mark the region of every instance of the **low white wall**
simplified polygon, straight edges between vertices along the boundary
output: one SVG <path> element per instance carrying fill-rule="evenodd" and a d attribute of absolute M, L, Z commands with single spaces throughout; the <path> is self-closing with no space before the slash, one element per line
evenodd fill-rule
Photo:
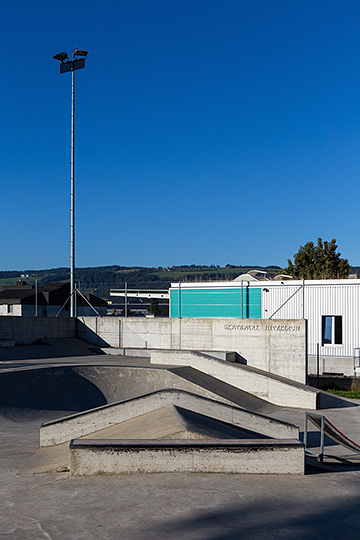
<path fill-rule="evenodd" d="M 331 374 L 342 374 L 346 376 L 355 376 L 354 363 L 354 359 L 351 357 L 341 357 L 331 356 L 325 357 L 323 356 L 319 356 L 319 375 L 326 373 Z M 308 370 L 309 374 L 313 375 L 317 375 L 317 358 L 313 356 L 309 356 L 309 365 Z"/>
<path fill-rule="evenodd" d="M 227 441 L 158 441 L 154 442 L 136 441 L 125 441 L 121 442 L 90 440 L 75 440 L 70 443 L 70 475 L 76 476 L 108 474 L 192 472 L 209 473 L 282 474 L 304 474 L 304 445 L 298 441 L 281 440 L 265 441 L 243 441 L 239 440 Z"/>
<path fill-rule="evenodd" d="M 247 360 L 248 365 L 304 383 L 306 382 L 307 365 L 306 356 L 306 320 L 281 320 L 273 321 L 257 319 L 160 319 L 120 318 L 98 319 L 90 317 L 78 317 L 78 336 L 88 341 L 99 344 L 107 344 L 112 347 L 150 349 L 168 349 L 206 351 L 235 351 Z"/>
<path fill-rule="evenodd" d="M 54 421 L 42 424 L 40 428 L 40 446 L 51 446 L 64 443 L 72 439 L 81 437 L 170 405 L 179 406 L 215 419 L 224 422 L 274 438 L 299 438 L 299 430 L 297 426 L 239 408 L 202 397 L 188 392 L 177 390 L 163 390 L 114 404 L 101 407 Z"/>
<path fill-rule="evenodd" d="M 155 364 L 180 365 L 190 366 L 235 387 L 280 406 L 296 408 L 303 408 L 315 410 L 318 405 L 318 391 L 308 386 L 267 373 L 241 364 L 228 362 L 213 358 L 208 355 L 190 351 L 153 351 L 151 354 L 151 362 Z"/>

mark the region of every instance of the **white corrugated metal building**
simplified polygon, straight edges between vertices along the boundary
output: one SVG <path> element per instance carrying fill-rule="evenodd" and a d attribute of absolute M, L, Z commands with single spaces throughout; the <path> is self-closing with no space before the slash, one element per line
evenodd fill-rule
<path fill-rule="evenodd" d="M 308 320 L 308 354 L 313 355 L 317 354 L 317 347 L 320 346 L 320 354 L 330 356 L 353 356 L 354 350 L 360 346 L 360 280 L 356 279 L 349 280 L 314 280 L 283 282 L 272 281 L 255 283 L 262 286 L 262 318 L 279 319 L 295 318 Z M 251 286 L 256 285 L 252 281 Z"/>
<path fill-rule="evenodd" d="M 170 317 L 179 317 L 179 304 L 181 317 L 219 317 L 256 318 L 260 316 L 265 319 L 308 319 L 308 348 L 310 373 L 316 373 L 316 358 L 319 357 L 319 372 L 354 374 L 354 356 L 357 357 L 360 344 L 360 279 L 344 279 L 342 280 L 272 280 L 238 280 L 230 282 L 182 283 L 179 292 L 179 284 L 173 283 L 170 290 Z"/>

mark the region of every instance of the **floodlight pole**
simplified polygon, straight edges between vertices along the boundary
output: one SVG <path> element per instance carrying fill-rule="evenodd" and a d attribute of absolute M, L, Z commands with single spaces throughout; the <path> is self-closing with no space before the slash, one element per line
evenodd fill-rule
<path fill-rule="evenodd" d="M 75 300 L 75 224 L 75 71 L 72 69 L 72 87 L 71 120 L 71 226 L 70 255 L 70 317 L 76 317 Z"/>
<path fill-rule="evenodd" d="M 74 49 L 72 61 L 71 61 L 66 53 L 59 53 L 53 57 L 61 62 L 60 67 L 60 73 L 65 73 L 71 70 L 72 76 L 71 103 L 71 224 L 70 253 L 70 317 L 76 317 L 76 305 L 75 270 L 75 70 L 85 68 L 85 60 L 88 54 L 86 50 Z M 82 58 L 77 58 L 78 55 Z"/>

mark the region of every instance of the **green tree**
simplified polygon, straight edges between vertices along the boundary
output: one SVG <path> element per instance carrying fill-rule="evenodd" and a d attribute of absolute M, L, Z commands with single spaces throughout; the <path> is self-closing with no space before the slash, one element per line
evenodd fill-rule
<path fill-rule="evenodd" d="M 150 304 L 147 310 L 150 314 L 156 315 L 160 314 L 160 311 L 158 299 L 154 298 L 150 300 Z"/>
<path fill-rule="evenodd" d="M 347 278 L 350 271 L 350 266 L 347 259 L 341 258 L 341 254 L 337 252 L 338 247 L 335 239 L 328 242 L 318 238 L 317 245 L 312 242 L 309 242 L 299 248 L 298 252 L 294 256 L 294 263 L 288 259 L 288 266 L 285 270 L 286 273 L 296 278 L 305 279 L 324 279 Z"/>

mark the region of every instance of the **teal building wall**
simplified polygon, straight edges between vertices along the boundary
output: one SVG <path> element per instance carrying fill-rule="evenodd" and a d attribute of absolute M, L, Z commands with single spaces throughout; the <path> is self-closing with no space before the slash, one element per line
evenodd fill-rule
<path fill-rule="evenodd" d="M 240 288 L 215 288 L 188 289 L 188 288 L 180 289 L 180 295 L 178 289 L 170 289 L 170 317 L 174 318 L 179 317 L 179 295 L 180 297 L 180 316 L 184 318 L 229 317 L 230 318 L 261 318 L 261 288 L 253 288 L 243 287 L 242 292 Z"/>

